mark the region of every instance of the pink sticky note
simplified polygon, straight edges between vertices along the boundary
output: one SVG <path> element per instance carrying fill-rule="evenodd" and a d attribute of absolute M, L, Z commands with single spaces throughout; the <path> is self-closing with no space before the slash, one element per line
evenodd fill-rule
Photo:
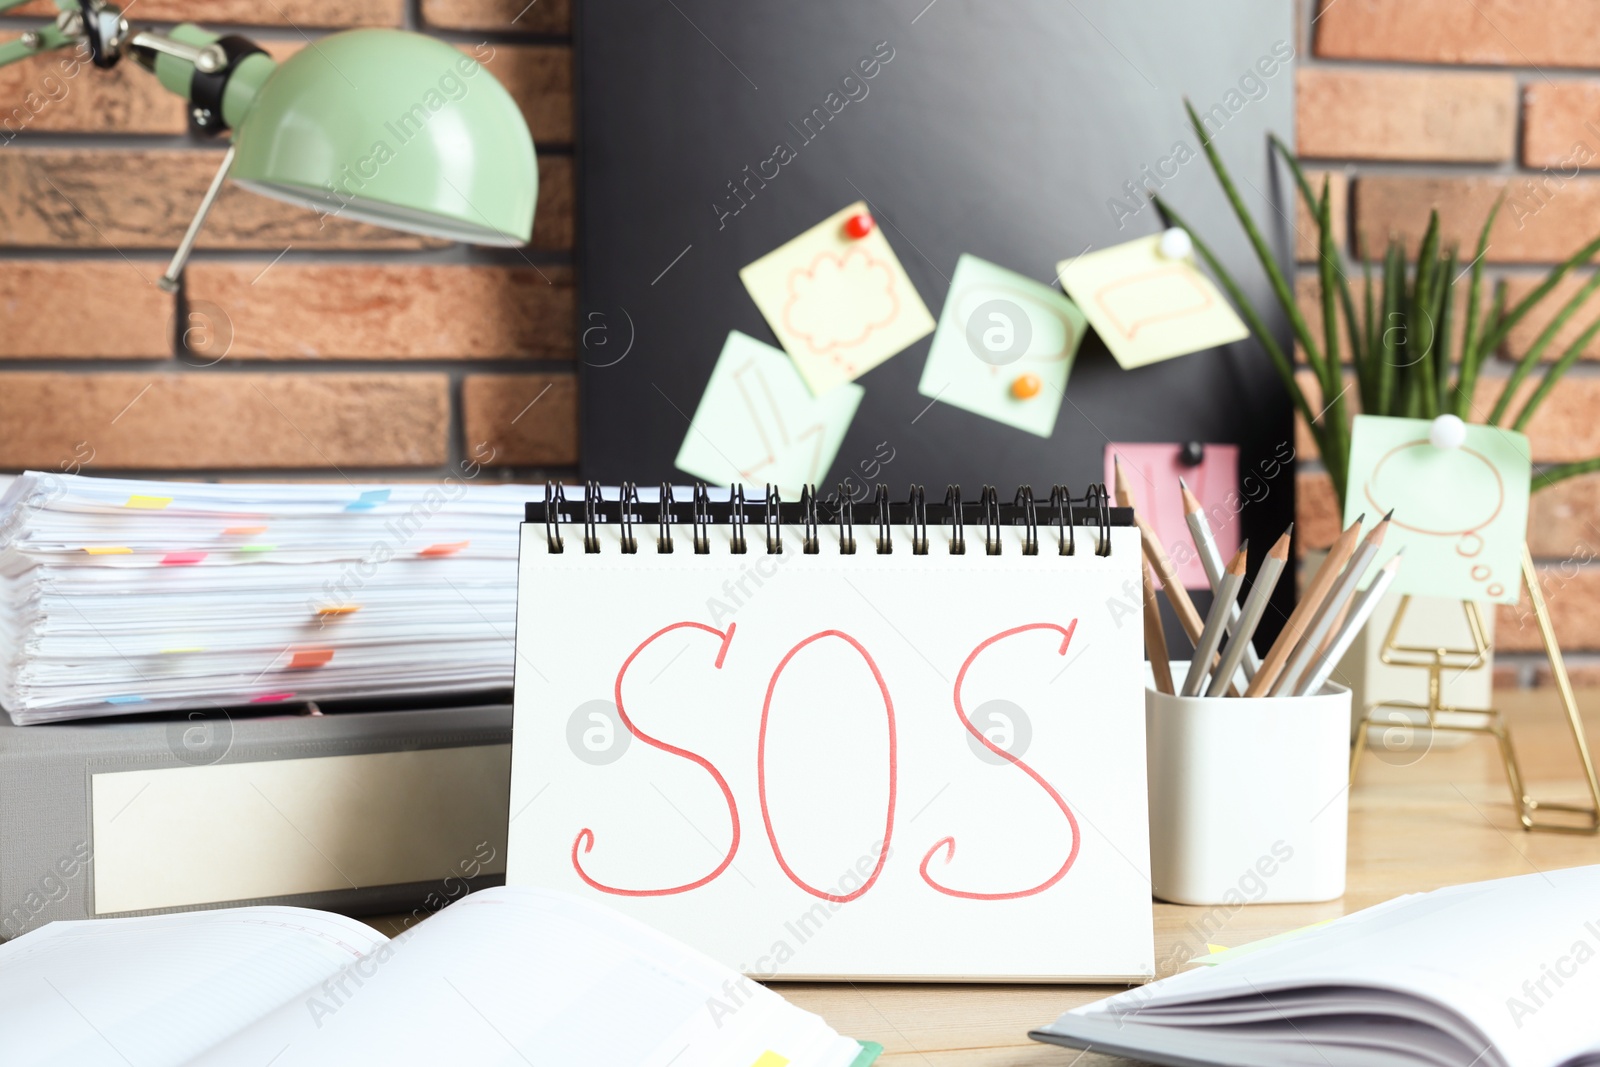
<path fill-rule="evenodd" d="M 1200 463 L 1191 466 L 1183 461 L 1184 445 L 1168 443 L 1107 444 L 1105 456 L 1105 484 L 1114 485 L 1114 460 L 1119 460 L 1130 482 L 1141 516 L 1152 526 L 1165 550 L 1176 566 L 1180 581 L 1188 589 L 1208 589 L 1209 583 L 1186 522 L 1178 478 L 1182 477 L 1206 511 L 1222 560 L 1230 559 L 1239 549 L 1240 533 L 1237 511 L 1238 491 L 1238 447 L 1230 444 L 1204 444 Z"/>

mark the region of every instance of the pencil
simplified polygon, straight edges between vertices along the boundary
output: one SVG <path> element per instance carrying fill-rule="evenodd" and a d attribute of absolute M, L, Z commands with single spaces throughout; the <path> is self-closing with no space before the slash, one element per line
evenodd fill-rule
<path fill-rule="evenodd" d="M 1320 609 L 1308 626 L 1304 636 L 1272 690 L 1272 695 L 1289 695 L 1297 692 L 1302 676 L 1316 656 L 1336 617 L 1349 599 L 1353 596 L 1366 572 L 1379 552 L 1393 513 L 1392 510 L 1366 537 L 1353 555 Z"/>
<path fill-rule="evenodd" d="M 1115 493 L 1119 506 L 1133 508 L 1136 525 L 1140 529 L 1144 555 L 1159 579 L 1185 633 L 1192 642 L 1197 642 L 1204 627 L 1204 623 L 1180 581 L 1154 530 L 1140 514 L 1119 458 L 1114 458 Z"/>
<path fill-rule="evenodd" d="M 1217 589 L 1224 568 L 1220 550 L 1215 539 L 1214 532 L 1206 518 L 1200 501 L 1190 490 L 1183 478 L 1179 477 L 1178 481 L 1183 501 L 1186 520 L 1198 554 L 1213 592 Z M 1243 647 L 1243 662 L 1247 679 L 1252 678 L 1261 665 L 1261 659 L 1247 642 Z M 1239 604 L 1230 605 L 1228 629 L 1230 643 L 1237 638 L 1242 611 Z"/>
<path fill-rule="evenodd" d="M 1280 537 L 1263 561 L 1243 608 L 1239 623 L 1234 627 L 1220 665 L 1214 673 L 1206 695 L 1210 697 L 1220 696 L 1249 650 L 1249 643 L 1265 612 L 1271 595 L 1287 563 L 1293 524 Z"/>
<path fill-rule="evenodd" d="M 1380 568 L 1369 587 L 1354 604 L 1344 624 L 1312 669 L 1307 679 L 1297 690 L 1297 695 L 1311 695 L 1319 692 L 1354 639 L 1373 613 L 1396 576 L 1403 548 Z"/>
<path fill-rule="evenodd" d="M 1144 608 L 1144 631 L 1146 644 L 1157 689 L 1164 694 L 1173 695 L 1175 691 L 1170 661 L 1152 578 L 1148 564 L 1140 560 L 1142 577 Z"/>
<path fill-rule="evenodd" d="M 1335 541 L 1323 563 L 1310 581 L 1299 602 L 1263 661 L 1263 665 L 1244 692 L 1248 698 L 1267 695 L 1289 658 L 1311 618 L 1319 609 L 1360 537 L 1364 515 L 1359 517 Z"/>
<path fill-rule="evenodd" d="M 1229 614 L 1228 605 L 1236 600 L 1245 575 L 1247 556 L 1247 545 L 1242 545 L 1225 570 L 1214 596 L 1212 605 L 1194 652 L 1182 691 L 1184 697 L 1193 697 L 1200 695 L 1201 688 L 1224 635 Z M 1228 676 L 1218 674 L 1223 688 L 1228 684 Z"/>

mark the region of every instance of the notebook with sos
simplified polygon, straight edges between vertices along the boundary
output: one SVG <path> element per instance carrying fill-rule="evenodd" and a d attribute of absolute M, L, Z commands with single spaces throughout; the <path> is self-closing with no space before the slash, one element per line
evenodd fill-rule
<path fill-rule="evenodd" d="M 606 490 L 590 484 L 529 503 L 521 537 L 508 883 L 573 891 L 605 902 L 757 979 L 1112 981 L 1150 977 L 1154 970 L 1145 775 L 1139 535 L 1127 511 L 1110 507 L 1102 485 L 1075 501 L 1064 488 L 1006 499 L 987 487 L 976 501 L 952 486 L 940 503 L 914 488 L 908 502 L 804 495 L 799 501 L 694 489 Z"/>

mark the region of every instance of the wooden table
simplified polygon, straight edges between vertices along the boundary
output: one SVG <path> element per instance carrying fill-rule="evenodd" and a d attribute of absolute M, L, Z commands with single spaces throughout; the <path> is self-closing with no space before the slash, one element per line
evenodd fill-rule
<path fill-rule="evenodd" d="M 1313 905 L 1248 905 L 1235 909 L 1155 904 L 1156 959 L 1163 975 L 1176 969 L 1169 961 L 1204 952 L 1206 941 L 1233 946 L 1367 907 L 1401 894 L 1460 883 L 1600 862 L 1600 837 L 1523 832 L 1518 825 L 1495 745 L 1486 736 L 1452 749 L 1435 748 L 1411 766 L 1392 766 L 1368 754 L 1351 797 L 1348 886 L 1342 900 Z M 1053 986 L 962 986 L 775 983 L 773 987 L 798 1005 L 823 1015 L 839 1032 L 885 1045 L 884 1067 L 1038 1067 L 1100 1067 L 1129 1061 L 1029 1042 L 1026 1032 L 1065 1010 L 1118 991 L 1111 987 Z M 1536 799 L 1583 801 L 1587 796 L 1554 691 L 1510 692 L 1497 694 L 1511 726 L 1522 768 Z M 1600 744 L 1600 689 L 1578 694 L 1592 745 Z"/>

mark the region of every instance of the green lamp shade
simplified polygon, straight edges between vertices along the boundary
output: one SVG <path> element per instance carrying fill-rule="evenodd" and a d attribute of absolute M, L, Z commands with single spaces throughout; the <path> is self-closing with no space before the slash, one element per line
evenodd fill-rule
<path fill-rule="evenodd" d="M 334 34 L 311 43 L 279 66 L 267 79 L 235 129 L 232 180 L 258 194 L 312 208 L 326 216 L 347 218 L 413 233 L 482 245 L 519 246 L 530 240 L 537 190 L 537 169 L 533 142 L 520 108 L 494 76 L 470 56 L 439 40 L 398 30 L 362 29 Z"/>

